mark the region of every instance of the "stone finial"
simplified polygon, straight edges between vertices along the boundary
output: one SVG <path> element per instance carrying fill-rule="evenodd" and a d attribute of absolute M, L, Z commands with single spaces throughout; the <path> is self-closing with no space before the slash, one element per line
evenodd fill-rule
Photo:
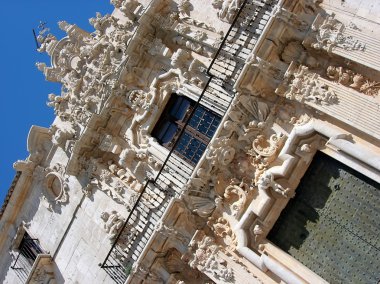
<path fill-rule="evenodd" d="M 66 32 L 74 25 L 69 24 L 65 21 L 59 21 L 58 24 L 59 28 L 64 31 Z"/>
<path fill-rule="evenodd" d="M 36 65 L 39 71 L 40 70 L 42 72 L 46 71 L 45 70 L 46 67 L 47 69 L 46 63 L 41 62 L 37 62 Z"/>

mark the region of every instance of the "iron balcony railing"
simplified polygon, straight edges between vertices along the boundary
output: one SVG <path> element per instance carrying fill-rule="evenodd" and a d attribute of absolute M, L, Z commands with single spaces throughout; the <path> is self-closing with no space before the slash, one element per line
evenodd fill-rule
<path fill-rule="evenodd" d="M 27 233 L 25 233 L 21 242 L 17 250 L 18 250 L 17 256 L 14 263 L 11 267 L 22 282 L 26 282 L 32 269 L 32 267 L 38 255 L 44 253 L 42 249 L 39 244 L 38 239 L 34 239 L 30 237 Z"/>
<path fill-rule="evenodd" d="M 179 140 L 178 138 L 154 180 L 149 180 L 138 197 L 123 226 L 101 267 L 105 270 L 116 283 L 122 284 L 127 280 L 133 265 L 141 255 L 154 231 L 170 202 L 174 197 L 178 197 L 191 176 L 195 166 L 190 165 L 176 155 L 175 151 Z M 184 132 L 198 104 L 207 105 L 214 111 L 225 115 L 235 95 L 233 87 L 243 68 L 246 60 L 258 40 L 272 13 L 274 7 L 278 1 L 259 0 L 244 0 L 235 18 L 214 57 L 207 71 L 208 81 L 193 110 L 182 129 L 179 138 Z"/>

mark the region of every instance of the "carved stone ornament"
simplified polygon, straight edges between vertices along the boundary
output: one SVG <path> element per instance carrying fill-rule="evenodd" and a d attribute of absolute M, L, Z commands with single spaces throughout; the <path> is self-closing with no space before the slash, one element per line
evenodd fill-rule
<path fill-rule="evenodd" d="M 142 184 L 129 172 L 119 166 L 111 160 L 105 165 L 101 159 L 97 159 L 91 158 L 88 164 L 88 170 L 91 177 L 89 183 L 83 189 L 84 193 L 89 197 L 95 188 L 102 191 L 116 202 L 125 206 L 126 210 L 131 210 L 137 198 L 138 194 L 142 188 Z"/>
<path fill-rule="evenodd" d="M 53 209 L 54 205 L 60 205 L 68 202 L 68 196 L 67 192 L 69 187 L 68 186 L 67 179 L 65 176 L 65 170 L 62 164 L 57 163 L 51 168 L 46 168 L 44 172 L 46 173 L 44 178 L 43 185 L 45 195 L 43 197 L 43 201 L 45 201 L 45 205 L 48 205 L 48 209 L 51 210 Z"/>
<path fill-rule="evenodd" d="M 310 71 L 308 67 L 301 65 L 297 67 L 293 61 L 289 67 L 284 77 L 285 79 L 280 87 L 276 91 L 276 93 L 287 98 L 291 100 L 295 100 L 301 102 L 307 101 L 308 102 L 312 102 L 318 104 L 331 104 L 337 102 L 337 95 L 333 91 L 329 89 L 328 85 L 321 81 L 319 75 Z M 282 92 L 281 88 L 286 89 Z"/>
<path fill-rule="evenodd" d="M 206 235 L 200 236 L 199 231 L 198 231 L 193 239 L 190 243 L 189 248 L 189 266 L 198 270 L 204 273 L 210 273 L 214 277 L 222 280 L 228 282 L 232 282 L 234 278 L 232 269 L 227 267 L 226 261 L 222 259 L 218 256 L 219 248 L 214 239 Z"/>
<path fill-rule="evenodd" d="M 364 77 L 364 76 L 349 69 L 343 68 L 344 67 L 329 66 L 326 71 L 326 74 L 328 78 L 335 82 L 351 88 L 366 95 L 375 96 L 379 95 L 380 91 L 380 82 L 370 80 Z"/>
<path fill-rule="evenodd" d="M 219 18 L 223 21 L 230 23 L 232 23 L 237 12 L 242 2 L 242 0 L 213 0 L 212 5 L 214 8 L 218 10 L 217 14 Z"/>
<path fill-rule="evenodd" d="M 178 10 L 180 14 L 180 15 L 189 16 L 190 16 L 190 12 L 193 8 L 192 4 L 191 4 L 190 0 L 180 0 L 178 4 Z"/>
<path fill-rule="evenodd" d="M 211 229 L 214 232 L 215 236 L 220 238 L 225 244 L 226 249 L 229 251 L 234 251 L 236 247 L 236 237 L 233 231 L 232 230 L 228 220 L 223 217 L 216 218 L 210 217 L 207 223 L 207 224 Z"/>
<path fill-rule="evenodd" d="M 172 227 L 165 225 L 161 220 L 156 226 L 155 230 L 160 234 L 168 238 L 169 239 L 173 240 L 174 243 L 178 241 L 183 244 L 186 245 L 187 245 L 190 239 L 185 235 L 181 232 Z"/>
<path fill-rule="evenodd" d="M 276 194 L 281 197 L 287 198 L 291 197 L 289 194 L 291 189 L 282 187 L 280 184 L 274 181 L 274 177 L 272 173 L 268 171 L 265 171 L 260 177 L 258 180 L 257 184 L 259 192 L 260 191 L 264 191 L 270 188 L 273 192 L 276 196 Z"/>
<path fill-rule="evenodd" d="M 332 52 L 335 47 L 339 47 L 344 49 L 348 51 L 365 51 L 366 44 L 360 41 L 352 36 L 345 35 L 346 28 L 344 24 L 335 18 L 335 14 L 328 15 L 324 17 L 320 14 L 318 14 L 312 26 L 312 33 L 304 42 L 305 45 L 309 45 L 314 48 L 318 50 L 325 50 L 330 53 Z"/>
<path fill-rule="evenodd" d="M 223 197 L 224 197 L 224 202 L 228 204 L 229 204 L 232 216 L 233 216 L 237 219 L 240 218 L 241 214 L 243 213 L 245 204 L 246 204 L 248 192 L 250 189 L 248 185 L 243 182 L 239 184 L 238 184 L 232 182 L 225 190 Z"/>
<path fill-rule="evenodd" d="M 103 227 L 108 235 L 109 240 L 112 242 L 114 241 L 124 224 L 125 221 L 117 211 L 113 211 L 110 213 L 106 212 L 102 212 L 101 214 L 101 218 L 104 223 Z"/>

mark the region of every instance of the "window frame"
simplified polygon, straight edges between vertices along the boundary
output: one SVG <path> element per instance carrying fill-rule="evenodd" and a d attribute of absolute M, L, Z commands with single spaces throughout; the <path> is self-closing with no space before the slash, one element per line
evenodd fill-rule
<path fill-rule="evenodd" d="M 178 91 L 176 92 L 172 92 L 160 115 L 151 131 L 151 135 L 158 143 L 162 147 L 169 151 L 173 151 L 181 158 L 190 164 L 193 165 L 197 164 L 217 130 L 223 118 L 219 114 L 203 105 L 198 103 L 192 98 Z M 212 118 L 210 122 L 210 125 L 207 129 L 206 133 L 201 132 L 201 130 L 195 128 L 190 125 L 190 121 L 195 114 L 197 108 L 201 108 L 205 111 L 202 112 L 211 114 Z M 195 140 L 199 142 L 195 151 L 191 157 L 187 157 L 185 153 L 173 148 L 178 139 L 183 139 L 186 132 L 191 138 L 186 147 L 186 150 L 193 140 Z M 178 120 L 171 113 L 171 106 L 172 108 L 180 97 L 190 102 L 190 106 L 185 112 L 182 119 Z M 175 132 L 168 142 L 164 142 L 164 138 L 168 130 L 163 133 L 159 134 L 160 128 L 167 122 L 174 124 L 177 128 Z M 215 127 L 210 136 L 206 136 L 211 127 Z M 202 151 L 197 159 L 196 156 L 198 151 Z M 205 150 L 200 150 L 203 146 Z M 217 119 L 216 126 L 215 123 L 215 119 Z M 187 119 L 189 121 L 186 126 Z M 204 119 L 202 116 L 200 120 Z M 189 116 L 193 113 L 192 117 Z M 183 135 L 180 135 L 181 131 Z M 178 142 L 176 148 L 179 145 Z"/>

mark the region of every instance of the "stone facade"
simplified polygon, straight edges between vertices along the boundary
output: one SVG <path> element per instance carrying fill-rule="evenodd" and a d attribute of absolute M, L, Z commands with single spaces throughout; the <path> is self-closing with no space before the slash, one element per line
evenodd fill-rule
<path fill-rule="evenodd" d="M 355 169 L 376 182 L 380 182 L 380 67 L 377 59 L 380 39 L 377 1 L 359 2 L 352 1 L 228 0 L 110 0 L 115 7 L 111 16 L 98 14 L 89 20 L 96 32 L 90 33 L 64 21 L 58 25 L 68 35 L 60 41 L 52 34 L 41 33 L 38 38 L 41 52 L 48 52 L 52 64 L 36 63 L 48 80 L 62 83 L 62 94 L 49 94 L 47 105 L 55 109 L 56 118 L 49 129 L 33 126 L 28 137 L 29 158 L 14 163 L 17 173 L 0 216 L 0 282 L 8 283 L 281 283 L 327 283 L 324 279 L 269 241 L 267 236 L 291 198 L 297 194 L 296 189 L 316 153 L 320 151 Z M 165 118 L 174 115 L 172 104 L 180 109 L 187 103 L 191 105 L 176 121 Z M 177 126 L 169 141 L 165 140 L 169 132 L 170 122 Z M 198 113 L 203 115 L 195 126 Z M 200 149 L 208 144 L 204 154 Z"/>

